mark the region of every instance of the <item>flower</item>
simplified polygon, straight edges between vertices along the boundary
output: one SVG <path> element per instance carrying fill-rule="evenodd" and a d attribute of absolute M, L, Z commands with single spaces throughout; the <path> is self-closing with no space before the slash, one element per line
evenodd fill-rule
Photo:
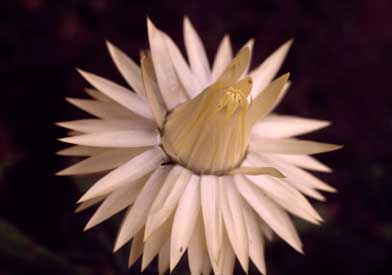
<path fill-rule="evenodd" d="M 232 274 L 236 257 L 246 273 L 250 258 L 261 273 L 265 273 L 264 242 L 274 232 L 296 250 L 302 253 L 302 244 L 287 212 L 317 225 L 323 220 L 304 195 L 320 201 L 326 200 L 319 191 L 336 192 L 334 188 L 313 176 L 303 169 L 327 172 L 332 170 L 309 155 L 335 150 L 341 146 L 298 139 L 294 137 L 329 126 L 329 122 L 270 113 L 283 97 L 290 83 L 287 74 L 273 80 L 292 43 L 290 39 L 255 69 L 249 72 L 253 40 L 249 41 L 233 58 L 228 35 L 222 39 L 211 69 L 203 44 L 189 20 L 184 18 L 184 36 L 188 62 L 168 35 L 157 29 L 151 21 L 147 20 L 150 49 L 141 53 L 140 67 L 109 41 L 107 45 L 114 63 L 132 90 L 81 69 L 80 74 L 96 89 L 85 89 L 93 99 L 67 99 L 72 104 L 98 118 L 57 123 L 71 131 L 70 136 L 59 140 L 75 145 L 59 152 L 60 155 L 88 157 L 80 162 L 58 173 L 60 175 L 75 175 L 109 171 L 80 198 L 77 212 L 97 204 L 102 203 L 87 224 L 85 230 L 95 226 L 122 210 L 128 207 L 115 243 L 114 252 L 133 238 L 129 261 L 129 267 L 142 255 L 142 270 L 159 254 L 159 273 L 164 273 L 169 267 L 172 271 L 187 249 L 191 274 L 209 274 L 212 268 L 215 274 Z"/>

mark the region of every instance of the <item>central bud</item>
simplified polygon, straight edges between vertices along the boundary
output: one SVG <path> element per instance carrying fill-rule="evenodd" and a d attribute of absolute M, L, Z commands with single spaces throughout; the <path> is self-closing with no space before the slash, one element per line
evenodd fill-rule
<path fill-rule="evenodd" d="M 252 79 L 248 77 L 228 87 L 224 87 L 222 84 L 218 83 L 213 84 L 196 97 L 175 108 L 168 116 L 162 132 L 162 144 L 164 149 L 172 160 L 200 174 L 215 174 L 220 175 L 240 165 L 245 156 L 249 137 L 249 132 L 246 126 L 246 115 L 248 111 L 248 102 L 247 97 L 251 89 L 252 83 Z"/>

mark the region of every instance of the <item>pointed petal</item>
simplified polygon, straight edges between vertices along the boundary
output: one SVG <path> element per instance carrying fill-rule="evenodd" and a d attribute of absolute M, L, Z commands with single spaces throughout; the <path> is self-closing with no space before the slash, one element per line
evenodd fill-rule
<path fill-rule="evenodd" d="M 140 154 L 121 166 L 115 170 L 109 173 L 92 186 L 82 197 L 79 201 L 80 202 L 99 196 L 106 194 L 116 189 L 125 184 L 129 184 L 152 171 L 159 166 L 159 165 L 165 157 L 165 155 L 159 147 L 155 147 Z"/>
<path fill-rule="evenodd" d="M 257 220 L 259 221 L 259 225 L 261 230 L 265 236 L 269 241 L 272 241 L 273 239 L 273 232 L 271 228 L 261 219 Z"/>
<path fill-rule="evenodd" d="M 180 166 L 175 166 L 170 172 L 165 181 L 162 187 L 154 201 L 148 215 L 147 224 L 146 222 L 145 239 L 146 239 L 163 223 L 165 222 L 174 211 L 177 205 L 178 201 L 187 185 L 189 181 L 192 174 L 189 170 L 185 169 Z"/>
<path fill-rule="evenodd" d="M 235 255 L 232 247 L 230 243 L 229 239 L 225 230 L 223 231 L 222 246 L 221 252 L 219 258 L 219 262 L 217 266 L 214 268 L 217 270 L 214 270 L 215 274 L 220 274 L 229 275 L 233 274 L 235 261 Z"/>
<path fill-rule="evenodd" d="M 149 210 L 165 179 L 171 168 L 170 166 L 162 166 L 154 171 L 150 177 L 145 184 L 142 190 L 139 194 L 133 205 L 130 210 L 125 216 L 117 237 L 115 244 L 115 251 L 121 247 L 133 237 L 140 229 L 144 227 L 147 217 Z M 144 239 L 144 230 L 143 232 L 143 241 Z"/>
<path fill-rule="evenodd" d="M 242 206 L 243 202 L 241 197 L 235 187 L 233 177 L 228 176 L 226 177 L 219 177 L 219 182 L 220 206 L 222 213 L 223 219 L 228 237 L 230 241 L 232 247 L 245 273 L 247 273 L 249 265 L 249 256 L 248 239 L 246 226 L 242 212 Z"/>
<path fill-rule="evenodd" d="M 159 275 L 165 274 L 168 269 L 169 269 L 170 261 L 170 238 L 169 238 L 160 250 L 158 257 L 158 269 Z"/>
<path fill-rule="evenodd" d="M 77 213 L 78 213 L 95 205 L 102 201 L 107 197 L 105 196 L 101 196 L 84 202 L 78 205 L 74 212 Z"/>
<path fill-rule="evenodd" d="M 222 239 L 222 227 L 223 223 L 220 209 L 219 204 L 219 190 L 218 177 L 209 175 L 201 175 L 201 201 L 203 221 L 205 230 L 207 246 L 211 261 L 218 263 Z"/>
<path fill-rule="evenodd" d="M 83 146 L 75 145 L 77 146 L 72 146 L 61 150 L 55 153 L 58 155 L 65 156 L 75 156 L 88 157 L 92 156 L 97 155 L 104 152 L 108 150 L 108 148 L 92 147 L 87 146 Z"/>
<path fill-rule="evenodd" d="M 60 141 L 68 143 L 87 146 L 108 147 L 113 148 L 139 147 L 143 147 L 157 145 L 161 142 L 160 141 L 159 135 L 156 131 L 149 129 L 139 129 L 135 130 L 104 132 L 100 132 L 92 133 L 70 137 L 62 138 Z"/>
<path fill-rule="evenodd" d="M 143 253 L 144 243 L 143 239 L 144 233 L 144 228 L 140 229 L 142 230 L 139 230 L 133 239 L 132 242 L 130 253 L 128 261 L 128 267 L 130 268 L 138 259 L 142 254 Z"/>
<path fill-rule="evenodd" d="M 148 119 L 153 119 L 149 106 L 146 101 L 141 98 L 131 91 L 111 81 L 94 74 L 84 71 L 79 69 L 78 71 L 89 83 L 107 96 L 126 108 L 139 115 Z"/>
<path fill-rule="evenodd" d="M 135 148 L 133 149 L 120 149 L 122 150 L 115 149 L 111 149 L 104 152 L 100 154 L 90 157 L 75 164 L 55 174 L 58 175 L 64 176 L 67 175 L 77 175 L 94 173 L 108 170 L 116 168 L 123 164 L 138 154 L 142 153 L 146 148 Z"/>
<path fill-rule="evenodd" d="M 249 147 L 251 151 L 257 152 L 277 154 L 296 154 L 303 155 L 323 153 L 337 150 L 343 147 L 342 146 L 333 144 L 323 143 L 305 140 L 301 140 L 289 138 L 282 139 L 266 138 L 261 138 L 255 137 L 251 139 Z"/>
<path fill-rule="evenodd" d="M 116 131 L 129 130 L 140 129 L 144 129 L 148 128 L 152 129 L 154 126 L 150 121 L 146 120 L 112 120 L 90 119 L 84 119 L 80 120 L 76 120 L 64 122 L 55 123 L 59 126 L 76 131 L 84 133 L 103 132 Z"/>
<path fill-rule="evenodd" d="M 289 74 L 285 74 L 272 82 L 267 87 L 262 94 L 261 94 L 253 100 L 250 106 L 246 117 L 247 127 L 252 127 L 256 122 L 264 117 L 270 113 L 276 102 L 282 92 L 283 88 L 289 77 Z"/>
<path fill-rule="evenodd" d="M 225 35 L 222 40 L 219 46 L 214 60 L 212 72 L 212 80 L 214 81 L 220 76 L 231 61 L 233 57 L 233 54 L 231 45 L 229 35 Z"/>
<path fill-rule="evenodd" d="M 197 220 L 197 221 L 192 234 L 192 237 L 189 243 L 188 250 L 188 257 L 189 267 L 192 275 L 198 275 L 202 274 L 206 275 L 211 273 L 211 266 L 206 245 L 205 234 L 203 226 L 202 217 L 200 213 Z"/>
<path fill-rule="evenodd" d="M 69 98 L 65 98 L 69 103 L 86 112 L 91 114 L 99 118 L 106 119 L 130 119 L 138 117 L 134 113 L 122 106 L 116 103 L 112 102 L 104 102 L 93 100 L 83 99 Z"/>
<path fill-rule="evenodd" d="M 162 97 L 160 93 L 153 65 L 152 60 L 151 54 L 147 52 L 142 52 L 141 57 L 142 76 L 144 85 L 145 95 L 149 103 L 156 122 L 161 129 L 163 126 L 167 111 Z"/>
<path fill-rule="evenodd" d="M 183 33 L 184 31 L 184 38 L 185 46 L 190 64 L 191 68 L 193 72 L 205 88 L 209 84 L 210 78 L 211 73 L 207 55 L 205 49 L 201 40 L 193 26 L 188 18 L 184 16 L 184 22 L 183 24 L 184 28 Z"/>
<path fill-rule="evenodd" d="M 241 166 L 230 171 L 230 174 L 233 175 L 237 174 L 252 175 L 268 175 L 274 177 L 280 178 L 284 178 L 284 176 L 280 171 L 273 167 L 258 167 L 252 166 L 254 167 L 246 166 Z"/>
<path fill-rule="evenodd" d="M 177 77 L 175 70 L 171 61 L 165 41 L 165 39 L 161 31 L 157 29 L 149 19 L 147 19 L 148 34 L 152 57 L 155 71 L 161 93 L 168 110 L 172 110 L 176 106 L 181 103 L 187 100 L 185 93 Z"/>
<path fill-rule="evenodd" d="M 117 68 L 126 81 L 135 91 L 140 97 L 145 97 L 143 84 L 141 76 L 141 72 L 139 67 L 134 61 L 118 48 L 108 41 L 105 42 L 107 46 L 110 54 Z"/>
<path fill-rule="evenodd" d="M 170 233 L 172 226 L 173 216 L 167 220 L 161 225 L 145 242 L 142 261 L 142 269 L 141 267 L 142 273 L 144 270 L 150 263 L 159 252 L 166 242 L 170 237 Z"/>
<path fill-rule="evenodd" d="M 196 175 L 192 175 L 187 186 L 182 195 L 180 200 L 175 214 L 171 236 L 170 261 L 170 270 L 172 271 L 175 267 L 186 250 L 191 238 L 196 224 L 200 209 L 200 183 L 199 185 L 200 178 Z"/>
<path fill-rule="evenodd" d="M 170 56 L 175 69 L 178 76 L 187 93 L 190 98 L 194 97 L 203 90 L 204 86 L 194 73 L 192 72 L 180 51 L 176 45 L 168 35 L 164 35 Z"/>
<path fill-rule="evenodd" d="M 259 218 L 257 216 L 247 203 L 243 203 L 243 211 L 244 219 L 246 224 L 248 240 L 249 248 L 249 255 L 251 259 L 261 274 L 266 274 L 266 268 L 264 252 L 264 247 L 265 249 L 263 235 L 260 226 L 258 222 Z"/>
<path fill-rule="evenodd" d="M 311 156 L 305 155 L 292 155 L 274 154 L 274 157 L 280 160 L 294 165 L 305 169 L 321 172 L 325 172 L 329 173 L 332 172 L 332 169 Z"/>
<path fill-rule="evenodd" d="M 112 102 L 112 99 L 111 99 L 97 90 L 92 88 L 84 88 L 85 92 L 92 98 L 98 101 L 107 102 Z"/>
<path fill-rule="evenodd" d="M 287 54 L 287 53 L 291 46 L 293 40 L 289 40 L 268 57 L 262 64 L 250 73 L 250 76 L 254 79 L 255 83 L 252 90 L 252 97 L 255 98 L 263 91 L 276 75 L 280 68 Z"/>
<path fill-rule="evenodd" d="M 87 230 L 95 226 L 116 214 L 130 205 L 135 201 L 142 187 L 146 180 L 146 176 L 139 179 L 133 183 L 122 187 L 110 194 L 100 206 L 91 218 L 83 230 Z"/>
<path fill-rule="evenodd" d="M 245 77 L 248 73 L 250 67 L 252 54 L 253 52 L 254 43 L 254 39 L 253 38 L 248 41 L 247 42 L 243 47 L 243 48 L 248 47 L 249 49 L 249 60 L 248 65 L 245 70 L 242 76 L 243 77 Z"/>
<path fill-rule="evenodd" d="M 265 193 L 255 186 L 242 176 L 238 175 L 235 178 L 236 185 L 238 190 L 243 197 L 261 218 L 284 240 L 293 247 L 297 251 L 302 253 L 302 244 L 294 227 L 287 213 L 270 199 L 269 199 Z"/>
<path fill-rule="evenodd" d="M 301 118 L 301 117 L 281 115 L 272 115 L 265 118 L 259 122 L 255 124 L 252 130 L 252 134 L 259 137 L 276 138 L 284 138 L 296 136 L 301 135 L 315 131 L 326 127 L 330 125 L 329 121 Z"/>

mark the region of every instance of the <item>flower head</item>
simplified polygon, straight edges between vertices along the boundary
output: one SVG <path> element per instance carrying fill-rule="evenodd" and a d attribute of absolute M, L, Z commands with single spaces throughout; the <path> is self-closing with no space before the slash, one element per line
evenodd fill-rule
<path fill-rule="evenodd" d="M 329 122 L 270 113 L 282 98 L 289 86 L 288 73 L 273 80 L 283 61 L 292 42 L 285 43 L 257 68 L 248 72 L 253 44 L 252 39 L 233 57 L 228 35 L 223 38 L 211 68 L 201 41 L 189 20 L 184 18 L 184 35 L 188 60 L 185 59 L 173 41 L 148 20 L 148 36 L 151 49 L 141 52 L 140 67 L 113 44 L 107 43 L 111 57 L 130 88 L 126 88 L 96 75 L 80 70 L 81 75 L 96 89 L 85 89 L 94 99 L 67 99 L 70 103 L 91 114 L 97 118 L 58 123 L 62 127 L 72 130 L 70 136 L 61 140 L 75 145 L 59 152 L 60 155 L 88 157 L 57 174 L 72 175 L 108 172 L 80 198 L 77 211 L 102 203 L 88 223 L 86 229 L 97 225 L 123 209 L 128 208 L 115 243 L 115 251 L 132 239 L 129 263 L 130 267 L 142 254 L 142 270 L 159 254 L 159 272 L 164 273 L 168 268 L 173 269 L 187 250 L 191 274 L 209 274 L 211 269 L 217 274 L 231 274 L 236 257 L 246 273 L 250 257 L 261 273 L 265 273 L 264 242 L 274 232 L 298 251 L 302 253 L 302 244 L 287 212 L 318 225 L 323 220 L 304 196 L 324 201 L 321 191 L 334 192 L 334 188 L 308 173 L 304 169 L 329 172 L 328 168 L 309 155 L 335 150 L 341 146 L 297 139 L 293 137 L 328 126 Z"/>

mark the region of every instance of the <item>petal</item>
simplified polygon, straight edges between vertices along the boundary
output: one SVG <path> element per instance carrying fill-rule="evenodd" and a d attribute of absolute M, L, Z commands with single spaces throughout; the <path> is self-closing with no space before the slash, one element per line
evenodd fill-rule
<path fill-rule="evenodd" d="M 184 28 L 183 33 L 184 31 L 184 38 L 185 46 L 191 68 L 193 72 L 199 80 L 204 87 L 205 88 L 208 84 L 210 80 L 211 73 L 207 55 L 205 49 L 201 40 L 193 26 L 188 18 L 184 16 L 184 22 L 183 24 Z"/>
<path fill-rule="evenodd" d="M 315 171 L 322 172 L 332 172 L 332 169 L 311 156 L 305 155 L 292 155 L 274 154 L 274 158 L 278 159 L 287 163 L 289 163 L 299 167 L 302 168 Z"/>
<path fill-rule="evenodd" d="M 147 224 L 146 222 L 145 239 L 146 239 L 163 223 L 165 222 L 174 211 L 181 196 L 189 181 L 192 174 L 189 170 L 185 169 L 180 166 L 175 166 L 170 172 L 165 181 L 162 187 L 154 201 L 148 215 Z"/>
<path fill-rule="evenodd" d="M 249 149 L 255 152 L 285 154 L 297 154 L 302 155 L 323 153 L 337 150 L 343 147 L 342 146 L 333 144 L 323 143 L 311 141 L 294 139 L 290 138 L 279 139 L 271 138 L 265 138 L 253 137 L 250 142 Z"/>
<path fill-rule="evenodd" d="M 159 127 L 162 128 L 164 123 L 167 111 L 162 97 L 160 93 L 152 61 L 151 54 L 147 52 L 142 52 L 141 57 L 142 75 L 145 93 L 153 114 L 156 122 Z"/>
<path fill-rule="evenodd" d="M 142 254 L 143 253 L 144 243 L 144 228 L 143 228 L 139 230 L 133 239 L 132 242 L 130 253 L 128 261 L 128 267 L 130 268 L 138 259 Z"/>
<path fill-rule="evenodd" d="M 220 209 L 219 196 L 219 190 L 218 177 L 209 175 L 201 175 L 201 201 L 203 221 L 205 230 L 207 246 L 211 261 L 217 264 L 219 259 L 219 255 L 222 241 L 222 218 Z"/>
<path fill-rule="evenodd" d="M 192 72 L 180 51 L 176 45 L 168 35 L 164 35 L 170 56 L 175 69 L 178 76 L 187 93 L 190 98 L 192 98 L 202 91 L 204 86 L 194 73 Z"/>
<path fill-rule="evenodd" d="M 126 185 L 116 190 L 107 197 L 94 214 L 89 221 L 83 230 L 87 230 L 95 226 L 116 214 L 130 205 L 135 201 L 142 187 L 146 180 L 146 177 L 142 177 L 132 184 Z"/>
<path fill-rule="evenodd" d="M 170 238 L 169 238 L 160 250 L 158 258 L 158 269 L 159 275 L 165 274 L 168 269 L 169 269 L 170 263 L 170 242 L 171 242 Z"/>
<path fill-rule="evenodd" d="M 112 102 L 112 99 L 103 94 L 97 90 L 92 88 L 86 88 L 84 89 L 87 94 L 94 99 L 98 101 L 107 102 Z"/>
<path fill-rule="evenodd" d="M 173 217 L 172 216 L 165 222 L 155 231 L 153 233 L 145 242 L 142 261 L 142 266 L 141 271 L 143 272 L 146 267 L 148 266 L 155 256 L 159 253 L 160 249 L 164 246 L 167 240 L 169 240 L 172 226 Z"/>
<path fill-rule="evenodd" d="M 121 247 L 133 237 L 138 231 L 144 227 L 147 217 L 149 210 L 165 179 L 171 168 L 171 166 L 162 166 L 154 171 L 150 177 L 145 184 L 134 203 L 129 212 L 125 216 L 117 237 L 115 244 L 115 251 Z M 143 241 L 144 239 L 144 230 L 143 232 Z"/>
<path fill-rule="evenodd" d="M 285 211 L 270 199 L 266 195 L 264 192 L 255 186 L 242 176 L 238 175 L 235 178 L 236 185 L 238 190 L 243 197 L 261 218 L 284 240 L 293 247 L 296 251 L 303 253 L 302 248 L 302 244 L 294 227 L 289 217 Z"/>
<path fill-rule="evenodd" d="M 263 91 L 276 75 L 280 68 L 287 54 L 287 53 L 291 46 L 293 40 L 289 40 L 268 57 L 262 64 L 250 73 L 250 77 L 251 76 L 255 83 L 252 90 L 252 97 L 255 98 Z"/>
<path fill-rule="evenodd" d="M 135 156 L 143 152 L 146 148 L 136 148 L 132 149 L 111 149 L 96 155 L 92 156 L 73 165 L 55 174 L 63 176 L 67 175 L 74 175 L 87 174 L 99 172 L 108 170 L 116 168 L 123 164 Z"/>
<path fill-rule="evenodd" d="M 329 121 L 301 118 L 301 117 L 281 115 L 270 115 L 254 125 L 252 132 L 255 136 L 261 137 L 274 138 L 284 138 L 301 135 L 315 131 L 326 127 L 330 125 Z"/>
<path fill-rule="evenodd" d="M 248 47 L 249 49 L 249 60 L 248 65 L 245 70 L 242 76 L 243 77 L 245 77 L 248 73 L 251 62 L 251 60 L 254 44 L 254 40 L 253 38 L 249 40 L 243 47 L 243 48 Z"/>
<path fill-rule="evenodd" d="M 252 127 L 256 122 L 264 117 L 270 113 L 275 105 L 275 103 L 279 97 L 282 92 L 283 88 L 289 77 L 289 74 L 285 74 L 272 82 L 270 85 L 268 85 L 264 92 L 257 97 L 253 100 L 250 106 L 246 117 L 247 127 Z"/>
<path fill-rule="evenodd" d="M 78 213 L 95 205 L 102 201 L 107 197 L 105 196 L 101 196 L 90 200 L 88 200 L 78 205 L 74 212 L 77 213 Z"/>
<path fill-rule="evenodd" d="M 86 112 L 91 114 L 99 118 L 106 119 L 131 119 L 137 117 L 134 113 L 122 106 L 116 103 L 112 102 L 104 102 L 93 100 L 83 99 L 69 98 L 65 98 L 69 103 Z"/>
<path fill-rule="evenodd" d="M 200 209 L 200 183 L 199 185 L 200 178 L 196 175 L 192 175 L 190 180 L 179 201 L 177 209 L 174 217 L 173 228 L 171 234 L 170 263 L 170 270 L 173 271 L 173 270 L 185 252 L 187 248 L 193 233 L 196 224 Z"/>
<path fill-rule="evenodd" d="M 104 152 L 108 150 L 108 148 L 92 147 L 87 146 L 83 146 L 75 145 L 77 146 L 72 146 L 61 150 L 55 153 L 58 155 L 65 156 L 79 156 L 83 157 L 88 156 L 86 157 L 97 155 Z"/>
<path fill-rule="evenodd" d="M 148 34 L 152 57 L 155 71 L 161 93 L 165 103 L 168 109 L 171 110 L 179 104 L 187 100 L 186 94 L 181 85 L 178 79 L 174 68 L 169 55 L 164 36 L 161 31 L 157 29 L 149 19 L 147 19 Z"/>
<path fill-rule="evenodd" d="M 202 217 L 200 213 L 197 219 L 197 221 L 192 234 L 192 237 L 189 243 L 188 250 L 188 257 L 189 267 L 192 275 L 198 275 L 202 274 L 206 275 L 211 273 L 211 266 L 210 261 L 208 255 L 207 247 L 205 238 L 205 234 L 203 226 Z"/>
<path fill-rule="evenodd" d="M 108 147 L 112 148 L 135 147 L 141 147 L 157 145 L 161 142 L 160 141 L 159 135 L 156 131 L 149 129 L 139 129 L 137 130 L 118 131 L 106 132 L 98 132 L 64 138 L 60 139 L 60 141 L 68 143 L 87 146 Z"/>
<path fill-rule="evenodd" d="M 273 167 L 258 167 L 252 166 L 254 167 L 246 166 L 241 166 L 241 167 L 231 170 L 230 173 L 232 175 L 238 174 L 253 175 L 267 175 L 280 178 L 284 178 L 284 176 L 280 171 Z"/>
<path fill-rule="evenodd" d="M 246 274 L 248 272 L 249 256 L 248 239 L 246 226 L 242 212 L 242 206 L 243 202 L 241 197 L 236 189 L 234 185 L 234 181 L 232 177 L 228 176 L 229 177 L 220 177 L 219 180 L 220 206 L 225 226 L 231 245 L 243 269 Z"/>
<path fill-rule="evenodd" d="M 230 63 L 233 58 L 233 54 L 230 39 L 228 35 L 225 35 L 222 40 L 219 46 L 215 57 L 214 60 L 212 71 L 212 80 L 214 81 L 222 74 L 225 69 Z"/>
<path fill-rule="evenodd" d="M 125 130 L 144 129 L 148 128 L 153 129 L 154 125 L 150 121 L 146 120 L 112 120 L 90 119 L 84 119 L 80 120 L 76 120 L 64 122 L 59 122 L 55 124 L 57 125 L 69 129 L 80 132 L 85 133 L 101 132 L 118 131 Z"/>
<path fill-rule="evenodd" d="M 226 231 L 224 231 L 222 241 L 222 246 L 221 253 L 220 253 L 218 266 L 216 266 L 214 271 L 216 275 L 217 274 L 228 275 L 233 274 L 235 261 L 235 255 L 233 249 L 230 244 Z"/>
<path fill-rule="evenodd" d="M 265 249 L 264 243 L 263 234 L 260 227 L 259 222 L 258 224 L 259 219 L 252 209 L 245 203 L 243 206 L 243 213 L 246 225 L 249 247 L 249 255 L 251 259 L 257 268 L 262 274 L 266 274 L 266 268 L 264 252 L 264 247 Z"/>
<path fill-rule="evenodd" d="M 84 71 L 79 69 L 78 72 L 93 86 L 104 94 L 112 99 L 119 104 L 125 107 L 131 111 L 139 115 L 148 119 L 153 119 L 150 109 L 147 103 L 140 97 L 131 91 L 111 81 L 94 74 Z"/>
<path fill-rule="evenodd" d="M 113 191 L 114 190 L 125 184 L 129 184 L 152 171 L 159 166 L 159 165 L 165 157 L 165 155 L 160 148 L 156 147 L 142 153 L 108 174 L 102 178 L 91 187 L 82 197 L 79 201 L 80 202 L 91 199 L 95 197 L 103 195 Z"/>
<path fill-rule="evenodd" d="M 139 66 L 129 57 L 123 52 L 118 48 L 112 44 L 108 41 L 105 42 L 107 46 L 110 54 L 117 68 L 126 81 L 135 91 L 141 98 L 145 96 L 141 73 Z"/>

